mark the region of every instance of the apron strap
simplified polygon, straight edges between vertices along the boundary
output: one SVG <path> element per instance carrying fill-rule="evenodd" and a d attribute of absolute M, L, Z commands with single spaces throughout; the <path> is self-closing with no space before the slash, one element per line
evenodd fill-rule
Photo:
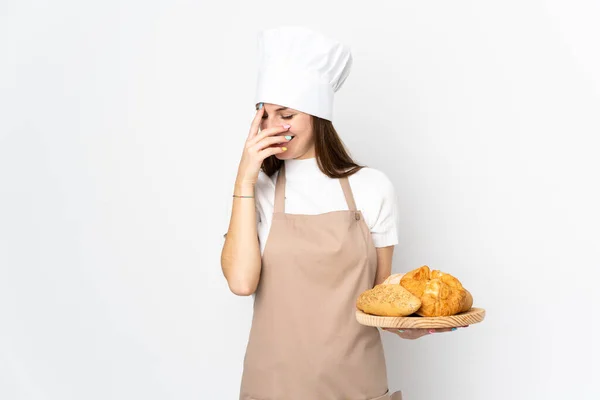
<path fill-rule="evenodd" d="M 344 193 L 345 198 L 348 205 L 349 210 L 353 211 L 357 210 L 352 190 L 351 189 L 349 182 L 348 177 L 343 177 L 339 179 L 339 180 Z"/>
<path fill-rule="evenodd" d="M 286 183 L 285 176 L 285 163 L 282 163 L 278 173 L 275 190 L 274 208 L 274 212 L 283 213 L 285 208 L 285 181 Z"/>

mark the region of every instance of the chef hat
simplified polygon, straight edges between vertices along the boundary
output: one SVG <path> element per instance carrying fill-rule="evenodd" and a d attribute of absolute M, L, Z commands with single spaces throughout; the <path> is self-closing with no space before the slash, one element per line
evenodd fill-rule
<path fill-rule="evenodd" d="M 258 35 L 258 75 L 255 102 L 272 103 L 295 109 L 299 111 L 332 121 L 334 93 L 340 89 L 350 72 L 352 61 L 352 56 L 349 48 L 343 44 L 318 32 L 299 26 L 284 26 L 260 31 Z"/>

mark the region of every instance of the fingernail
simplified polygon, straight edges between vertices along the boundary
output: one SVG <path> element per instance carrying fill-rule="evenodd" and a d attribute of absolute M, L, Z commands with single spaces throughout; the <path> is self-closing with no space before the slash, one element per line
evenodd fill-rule
<path fill-rule="evenodd" d="M 458 328 L 455 327 L 451 328 L 451 331 L 456 331 L 457 329 Z"/>
<path fill-rule="evenodd" d="M 261 103 L 263 102 L 259 103 L 259 105 L 258 109 L 261 109 L 263 107 L 263 103 Z"/>
<path fill-rule="evenodd" d="M 284 137 L 288 140 L 291 140 L 292 138 L 292 136 L 288 136 L 290 135 Z"/>
<path fill-rule="evenodd" d="M 291 127 L 291 125 L 286 125 L 288 124 L 282 126 L 286 129 L 287 129 Z"/>
<path fill-rule="evenodd" d="M 282 150 L 285 151 L 288 149 L 286 147 L 282 147 Z"/>
<path fill-rule="evenodd" d="M 435 333 L 435 329 L 429 329 L 428 333 L 429 332 L 431 334 Z"/>
<path fill-rule="evenodd" d="M 403 333 L 404 331 L 405 330 L 398 329 L 399 334 L 400 333 Z"/>

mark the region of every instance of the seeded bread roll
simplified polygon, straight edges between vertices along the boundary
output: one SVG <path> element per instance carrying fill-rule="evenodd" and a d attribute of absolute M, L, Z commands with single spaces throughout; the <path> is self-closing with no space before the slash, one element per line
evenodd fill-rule
<path fill-rule="evenodd" d="M 356 307 L 365 313 L 380 316 L 389 316 L 394 317 L 411 315 L 417 311 L 421 306 L 421 300 L 412 294 L 399 284 L 379 284 L 373 288 L 365 291 L 357 298 Z"/>

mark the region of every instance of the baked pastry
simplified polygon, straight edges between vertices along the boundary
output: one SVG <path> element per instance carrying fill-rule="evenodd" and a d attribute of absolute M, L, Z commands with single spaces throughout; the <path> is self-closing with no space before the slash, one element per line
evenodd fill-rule
<path fill-rule="evenodd" d="M 404 277 L 404 273 L 396 273 L 398 274 L 393 274 L 384 280 L 383 284 L 399 284 L 401 279 L 403 275 Z"/>
<path fill-rule="evenodd" d="M 436 316 L 447 316 L 457 314 L 463 309 L 465 302 L 466 292 L 460 283 L 455 277 L 448 275 L 444 275 L 439 278 L 430 279 L 426 284 L 425 289 L 421 298 L 422 304 L 420 309 L 416 312 L 418 315 L 431 317 Z"/>
<path fill-rule="evenodd" d="M 417 311 L 421 306 L 421 300 L 399 284 L 380 284 L 372 288 L 361 293 L 356 302 L 356 307 L 364 313 L 381 316 L 389 316 L 394 317 L 411 315 Z"/>
<path fill-rule="evenodd" d="M 459 280 L 450 274 L 437 270 L 431 270 L 425 265 L 405 274 L 400 280 L 400 285 L 407 289 L 421 300 L 421 307 L 416 312 L 417 315 L 428 317 L 443 316 L 453 315 L 470 309 L 472 305 L 473 299 L 470 293 L 464 288 Z"/>
<path fill-rule="evenodd" d="M 473 304 L 473 298 L 470 292 L 465 288 L 461 284 L 462 288 L 466 291 L 466 296 L 463 302 L 463 306 L 461 310 L 458 312 L 464 312 L 470 310 Z M 431 273 L 431 278 L 434 279 L 439 278 L 443 275 L 446 275 L 453 276 L 451 275 L 438 270 L 432 270 Z"/>
<path fill-rule="evenodd" d="M 447 316 L 467 311 L 473 306 L 473 298 L 470 292 L 462 286 L 461 282 L 455 277 L 439 270 L 432 270 L 425 265 L 406 273 L 391 274 L 383 283 L 370 290 L 364 292 L 357 301 L 357 308 L 366 313 L 383 316 L 405 316 L 415 314 L 428 317 Z M 407 296 L 402 289 L 409 292 L 413 297 Z M 401 289 L 393 289 L 385 286 L 395 286 Z M 418 308 L 414 309 L 418 303 Z"/>
<path fill-rule="evenodd" d="M 470 292 L 466 289 L 465 288 L 466 294 L 466 296 L 465 301 L 463 307 L 460 312 L 465 312 L 471 309 L 473 304 L 473 298 Z"/>
<path fill-rule="evenodd" d="M 422 297 L 427 283 L 431 278 L 431 272 L 428 266 L 424 265 L 405 274 L 400 280 L 400 284 L 407 289 L 416 296 L 420 298 Z"/>

